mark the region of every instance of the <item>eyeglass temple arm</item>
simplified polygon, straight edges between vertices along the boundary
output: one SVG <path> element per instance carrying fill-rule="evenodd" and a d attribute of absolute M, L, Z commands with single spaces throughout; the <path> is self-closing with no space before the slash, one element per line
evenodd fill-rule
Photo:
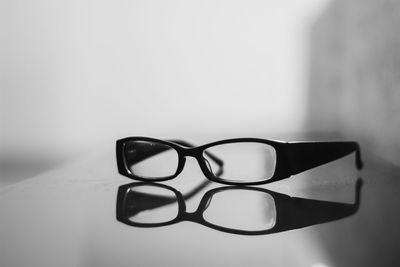
<path fill-rule="evenodd" d="M 306 170 L 322 165 L 340 158 L 345 156 L 353 152 L 356 152 L 356 163 L 357 169 L 362 169 L 363 165 L 360 148 L 357 142 L 346 141 L 348 142 L 291 142 L 287 143 L 287 148 L 288 162 L 290 167 L 290 171 L 291 175 L 297 174 Z"/>

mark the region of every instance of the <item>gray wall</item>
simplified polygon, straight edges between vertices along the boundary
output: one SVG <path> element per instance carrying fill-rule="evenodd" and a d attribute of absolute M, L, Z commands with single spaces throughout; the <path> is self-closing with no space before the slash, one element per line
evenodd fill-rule
<path fill-rule="evenodd" d="M 311 58 L 310 67 L 309 100 L 308 108 L 310 129 L 321 132 L 338 131 L 349 138 L 363 141 L 363 147 L 372 150 L 381 157 L 389 160 L 393 163 L 400 164 L 399 158 L 400 154 L 400 55 L 400 2 L 386 0 L 382 1 L 364 0 L 354 1 L 333 1 L 322 16 L 315 22 L 310 38 L 311 42 L 310 51 Z"/>

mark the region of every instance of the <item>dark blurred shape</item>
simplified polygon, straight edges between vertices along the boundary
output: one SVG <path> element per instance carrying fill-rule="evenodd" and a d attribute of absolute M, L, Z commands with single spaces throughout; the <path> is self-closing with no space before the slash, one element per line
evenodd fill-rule
<path fill-rule="evenodd" d="M 366 148 L 374 152 L 380 157 L 399 166 L 400 146 L 400 92 L 399 88 L 400 80 L 400 38 L 398 32 L 400 25 L 400 2 L 391 0 L 376 1 L 372 0 L 356 0 L 354 1 L 332 1 L 327 9 L 315 23 L 313 27 L 311 36 L 309 96 L 308 112 L 309 128 L 319 132 L 338 132 L 348 137 L 362 141 L 367 144 Z"/>
<path fill-rule="evenodd" d="M 252 235 L 268 234 L 291 230 L 328 222 L 351 216 L 358 211 L 360 203 L 360 195 L 362 180 L 358 179 L 356 183 L 355 198 L 355 204 L 349 204 L 293 197 L 258 187 L 223 186 L 211 189 L 204 194 L 196 211 L 192 213 L 187 213 L 185 202 L 191 196 L 184 196 L 177 190 L 169 186 L 142 182 L 127 184 L 119 187 L 117 198 L 117 207 L 116 212 L 117 220 L 131 226 L 142 227 L 157 227 L 169 225 L 184 221 L 192 221 L 217 230 L 233 234 Z M 157 221 L 160 216 L 170 219 Z M 169 210 L 159 211 L 167 206 L 171 206 Z"/>

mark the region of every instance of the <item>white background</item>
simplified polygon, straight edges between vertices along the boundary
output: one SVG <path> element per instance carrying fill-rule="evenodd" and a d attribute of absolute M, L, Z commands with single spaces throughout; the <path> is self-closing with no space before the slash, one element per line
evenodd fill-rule
<path fill-rule="evenodd" d="M 116 138 L 134 135 L 193 137 L 200 135 L 217 136 L 221 135 L 267 137 L 267 133 L 296 131 L 302 126 L 307 94 L 307 41 L 309 27 L 326 4 L 327 0 L 241 1 L 216 0 L 210 1 L 164 1 L 158 0 L 134 1 L 74 0 L 70 1 L 48 0 L 1 0 L 1 48 L 0 52 L 1 86 L 0 104 L 2 144 L 6 150 L 34 150 L 38 148 L 64 151 L 99 142 L 113 142 Z"/>

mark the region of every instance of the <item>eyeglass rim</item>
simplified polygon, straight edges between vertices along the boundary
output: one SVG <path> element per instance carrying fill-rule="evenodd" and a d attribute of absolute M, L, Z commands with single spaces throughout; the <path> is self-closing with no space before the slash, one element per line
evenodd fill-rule
<path fill-rule="evenodd" d="M 116 148 L 117 164 L 119 173 L 129 178 L 146 182 L 160 182 L 170 180 L 176 178 L 181 172 L 185 164 L 185 159 L 187 155 L 196 158 L 203 173 L 209 180 L 228 185 L 257 185 L 264 184 L 290 177 L 288 170 L 287 163 L 283 153 L 286 147 L 287 142 L 267 139 L 255 138 L 245 137 L 247 138 L 238 138 L 226 139 L 213 142 L 191 148 L 188 148 L 173 142 L 150 137 L 136 136 L 119 139 L 116 142 Z M 254 181 L 248 181 L 240 182 L 221 178 L 215 175 L 208 169 L 205 161 L 202 157 L 203 151 L 211 147 L 224 144 L 235 143 L 244 143 L 242 142 L 262 143 L 275 148 L 276 158 L 275 170 L 272 177 L 266 179 Z M 178 166 L 175 174 L 166 177 L 148 178 L 138 176 L 130 172 L 126 164 L 126 160 L 123 152 L 125 144 L 131 141 L 140 141 L 157 142 L 169 146 L 178 152 Z"/>

